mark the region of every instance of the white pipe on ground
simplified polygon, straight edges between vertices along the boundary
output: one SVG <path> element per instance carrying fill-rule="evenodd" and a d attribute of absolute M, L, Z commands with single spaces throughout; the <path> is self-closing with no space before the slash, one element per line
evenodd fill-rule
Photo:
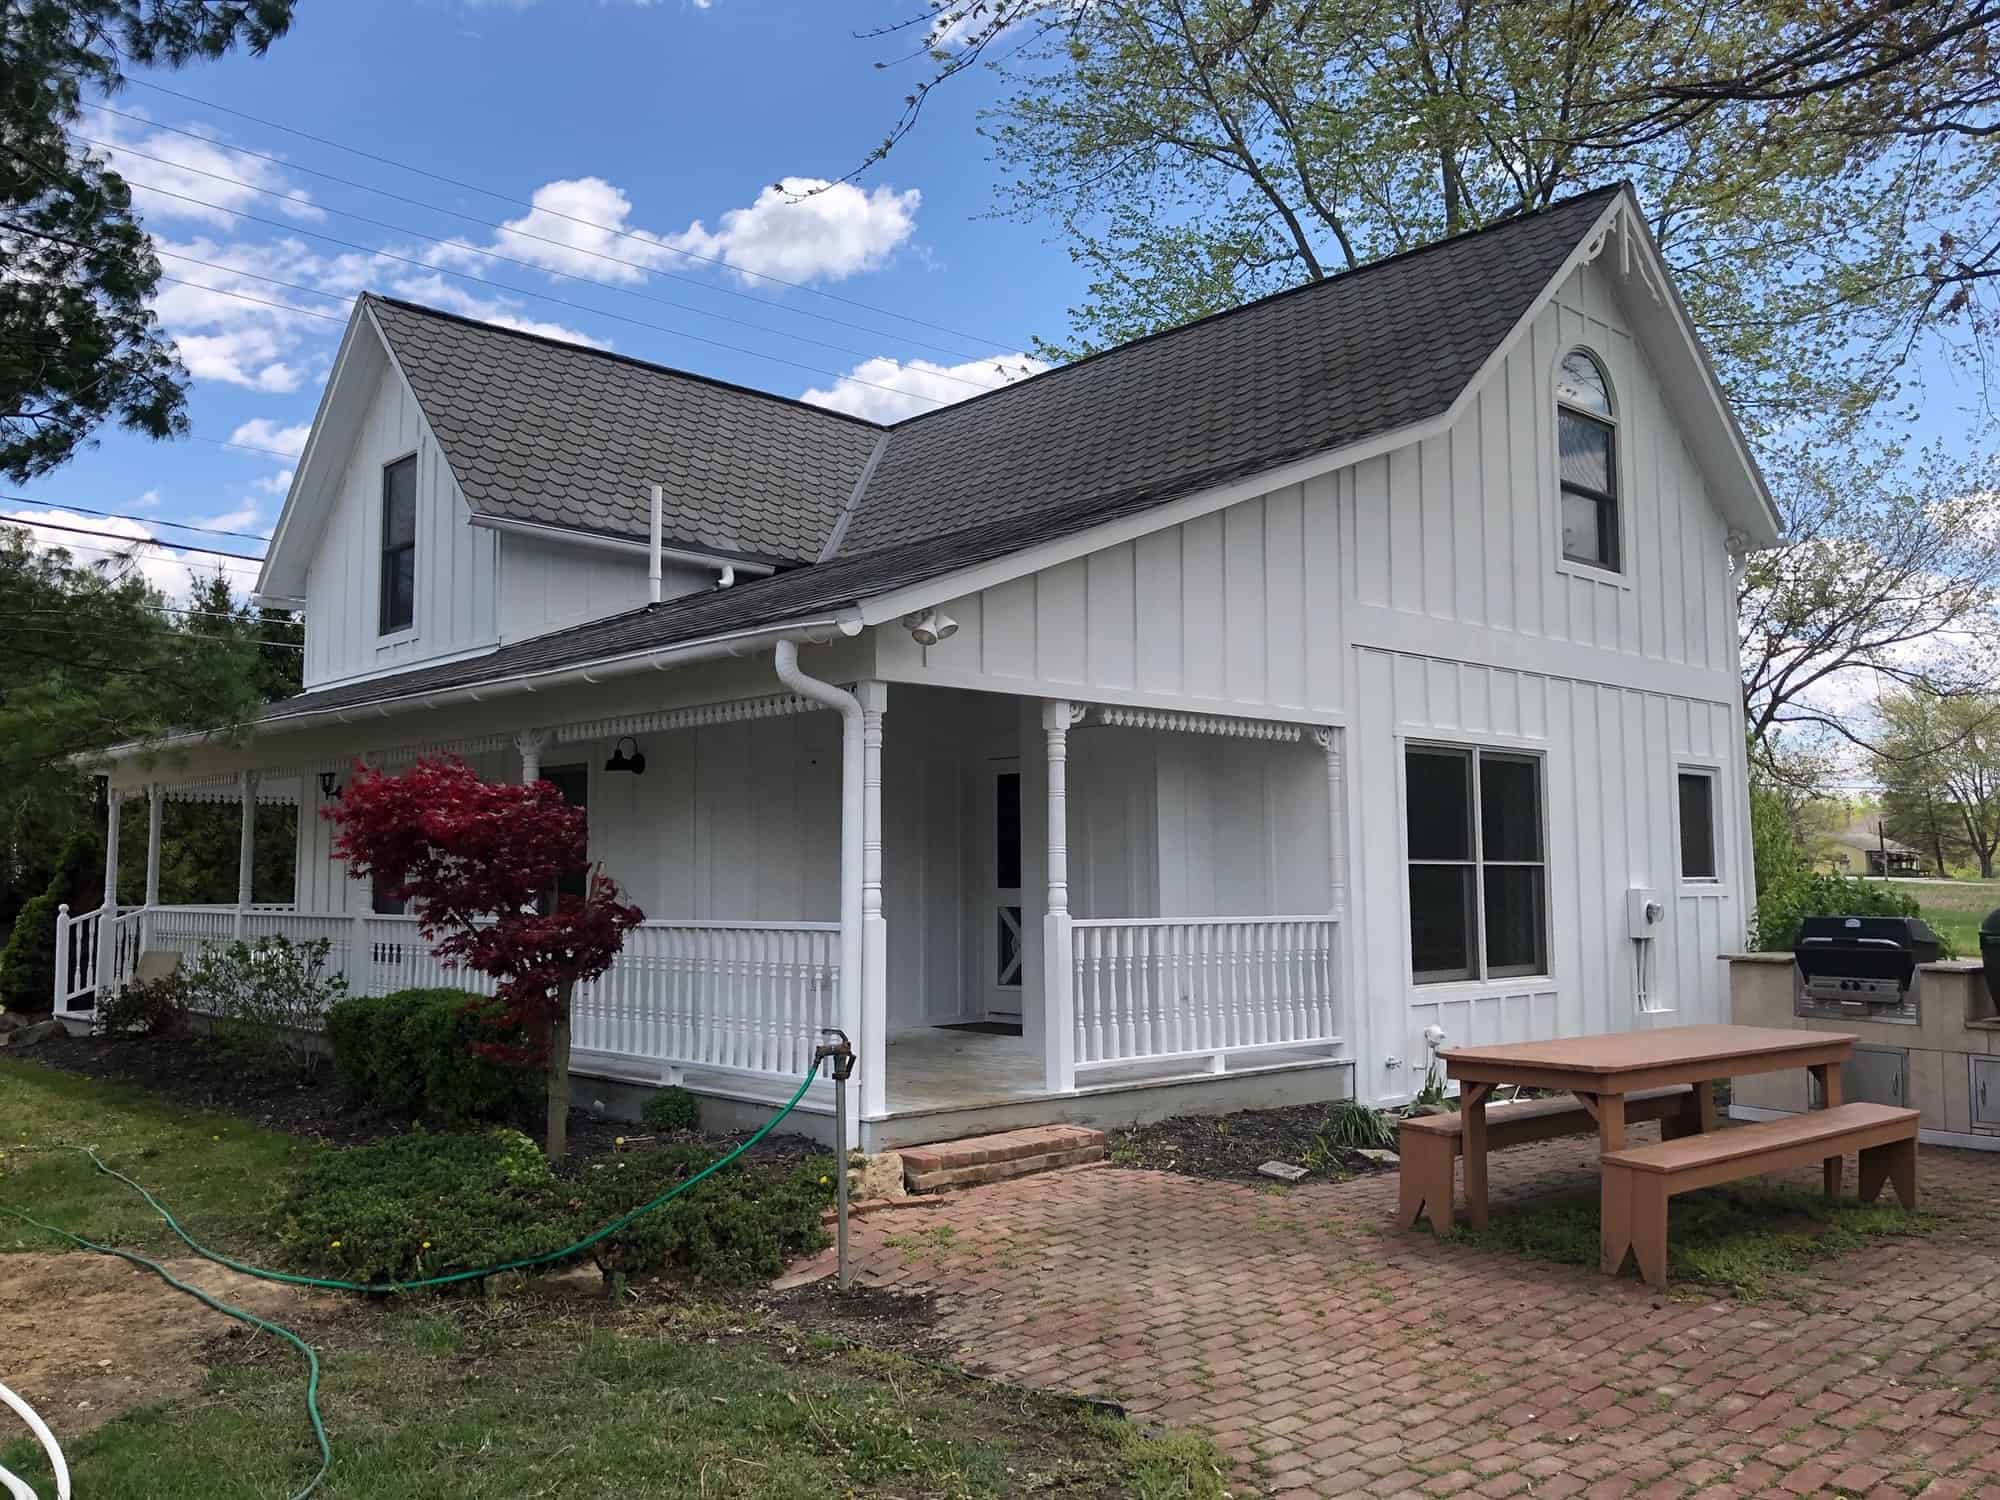
<path fill-rule="evenodd" d="M 12 1409 L 27 1425 L 48 1456 L 56 1484 L 56 1500 L 71 1500 L 71 1484 L 69 1472 L 62 1451 L 53 1434 L 44 1421 L 25 1401 L 4 1385 L 0 1385 L 0 1401 Z M 8 1488 L 13 1500 L 37 1500 L 35 1492 L 16 1476 L 0 1467 L 0 1483 Z"/>
<path fill-rule="evenodd" d="M 662 544 L 664 491 L 662 485 L 654 484 L 651 490 L 651 502 L 649 548 L 649 585 L 650 601 L 655 604 L 662 603 L 663 596 Z"/>
<path fill-rule="evenodd" d="M 776 676 L 787 689 L 838 712 L 842 719 L 842 783 L 840 907 L 840 968 L 837 1011 L 840 1024 L 858 1053 L 862 1051 L 863 884 L 864 856 L 864 710 L 855 694 L 804 673 L 798 664 L 798 642 L 786 638 L 775 645 Z M 851 1108 L 861 1095 L 859 1089 L 848 1093 Z"/>

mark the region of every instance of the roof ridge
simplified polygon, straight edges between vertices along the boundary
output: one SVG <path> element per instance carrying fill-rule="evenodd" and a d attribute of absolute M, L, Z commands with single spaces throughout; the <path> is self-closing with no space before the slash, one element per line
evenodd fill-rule
<path fill-rule="evenodd" d="M 929 411 L 920 412 L 891 423 L 884 429 L 892 433 L 950 412 L 959 411 L 992 397 L 1010 393 L 1144 345 L 1162 340 L 1287 299 L 1338 286 L 1347 286 L 1368 273 L 1567 209 L 1594 197 L 1615 195 L 1632 187 L 1628 179 L 1621 180 L 1581 191 L 1537 209 L 1523 209 L 1445 238 L 1429 241 L 1330 275 L 1293 286 L 1101 349 L 1068 362 Z"/>
<path fill-rule="evenodd" d="M 480 331 L 530 342 L 561 351 L 614 361 L 652 373 L 684 379 L 727 391 L 752 396 L 880 432 L 888 431 L 885 425 L 860 416 L 779 393 L 619 352 L 507 326 L 365 289 L 360 294 L 361 301 L 382 304 L 425 317 L 447 321 Z"/>

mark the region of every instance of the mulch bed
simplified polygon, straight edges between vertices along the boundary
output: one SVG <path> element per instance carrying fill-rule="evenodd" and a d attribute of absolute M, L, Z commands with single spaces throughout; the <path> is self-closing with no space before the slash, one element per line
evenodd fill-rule
<path fill-rule="evenodd" d="M 354 1107 L 346 1100 L 329 1061 L 310 1084 L 241 1066 L 241 1062 L 188 1038 L 56 1037 L 19 1052 L 3 1053 L 97 1080 L 137 1087 L 183 1107 L 229 1113 L 271 1130 L 341 1146 L 360 1145 L 411 1132 L 409 1120 Z M 644 1126 L 572 1109 L 569 1121 L 570 1159 L 574 1162 L 610 1153 L 621 1136 L 632 1150 L 651 1144 L 711 1143 L 719 1153 L 749 1134 L 651 1136 Z M 802 1161 L 827 1149 L 799 1135 L 775 1134 L 759 1143 L 745 1159 L 781 1165 Z M 540 1139 L 539 1120 L 528 1132 Z"/>
<path fill-rule="evenodd" d="M 1212 1116 L 1179 1116 L 1110 1133 L 1108 1142 L 1110 1163 L 1117 1167 L 1168 1171 L 1209 1180 L 1271 1182 L 1257 1171 L 1268 1160 L 1303 1165 L 1324 1128 L 1326 1104 L 1306 1104 Z M 1324 1147 L 1309 1180 L 1329 1180 L 1382 1169 L 1354 1151 Z"/>

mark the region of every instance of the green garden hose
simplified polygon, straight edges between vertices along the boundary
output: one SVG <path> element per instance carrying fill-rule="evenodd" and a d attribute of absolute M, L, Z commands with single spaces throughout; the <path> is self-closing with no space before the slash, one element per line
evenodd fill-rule
<path fill-rule="evenodd" d="M 107 1166 L 92 1147 L 69 1147 L 88 1156 L 98 1171 L 122 1181 L 139 1194 L 183 1243 L 198 1256 L 248 1277 L 287 1285 L 377 1294 L 421 1290 L 549 1264 L 576 1255 L 659 1208 L 739 1158 L 783 1121 L 803 1099 L 819 1071 L 817 1059 L 788 1102 L 756 1132 L 699 1172 L 564 1248 L 495 1265 L 411 1281 L 365 1283 L 281 1272 L 247 1264 L 216 1252 L 193 1239 L 160 1201 L 136 1180 Z M 90 1250 L 146 1267 L 171 1285 L 232 1318 L 279 1335 L 302 1351 L 308 1362 L 307 1411 L 321 1457 L 318 1473 L 291 1500 L 306 1500 L 326 1477 L 332 1457 L 318 1403 L 320 1364 L 314 1351 L 292 1330 L 221 1301 L 176 1278 L 157 1262 L 129 1251 L 100 1244 L 35 1219 L 18 1210 L 0 1205 L 0 1212 Z"/>

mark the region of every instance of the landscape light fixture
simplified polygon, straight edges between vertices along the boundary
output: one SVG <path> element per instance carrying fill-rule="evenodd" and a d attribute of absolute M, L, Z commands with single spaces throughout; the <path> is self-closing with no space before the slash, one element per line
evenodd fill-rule
<path fill-rule="evenodd" d="M 636 775 L 643 774 L 646 766 L 645 756 L 639 749 L 634 738 L 630 736 L 623 736 L 616 742 L 613 752 L 604 765 L 605 772 L 628 772 Z M 630 755 L 625 748 L 628 744 L 632 747 Z"/>

